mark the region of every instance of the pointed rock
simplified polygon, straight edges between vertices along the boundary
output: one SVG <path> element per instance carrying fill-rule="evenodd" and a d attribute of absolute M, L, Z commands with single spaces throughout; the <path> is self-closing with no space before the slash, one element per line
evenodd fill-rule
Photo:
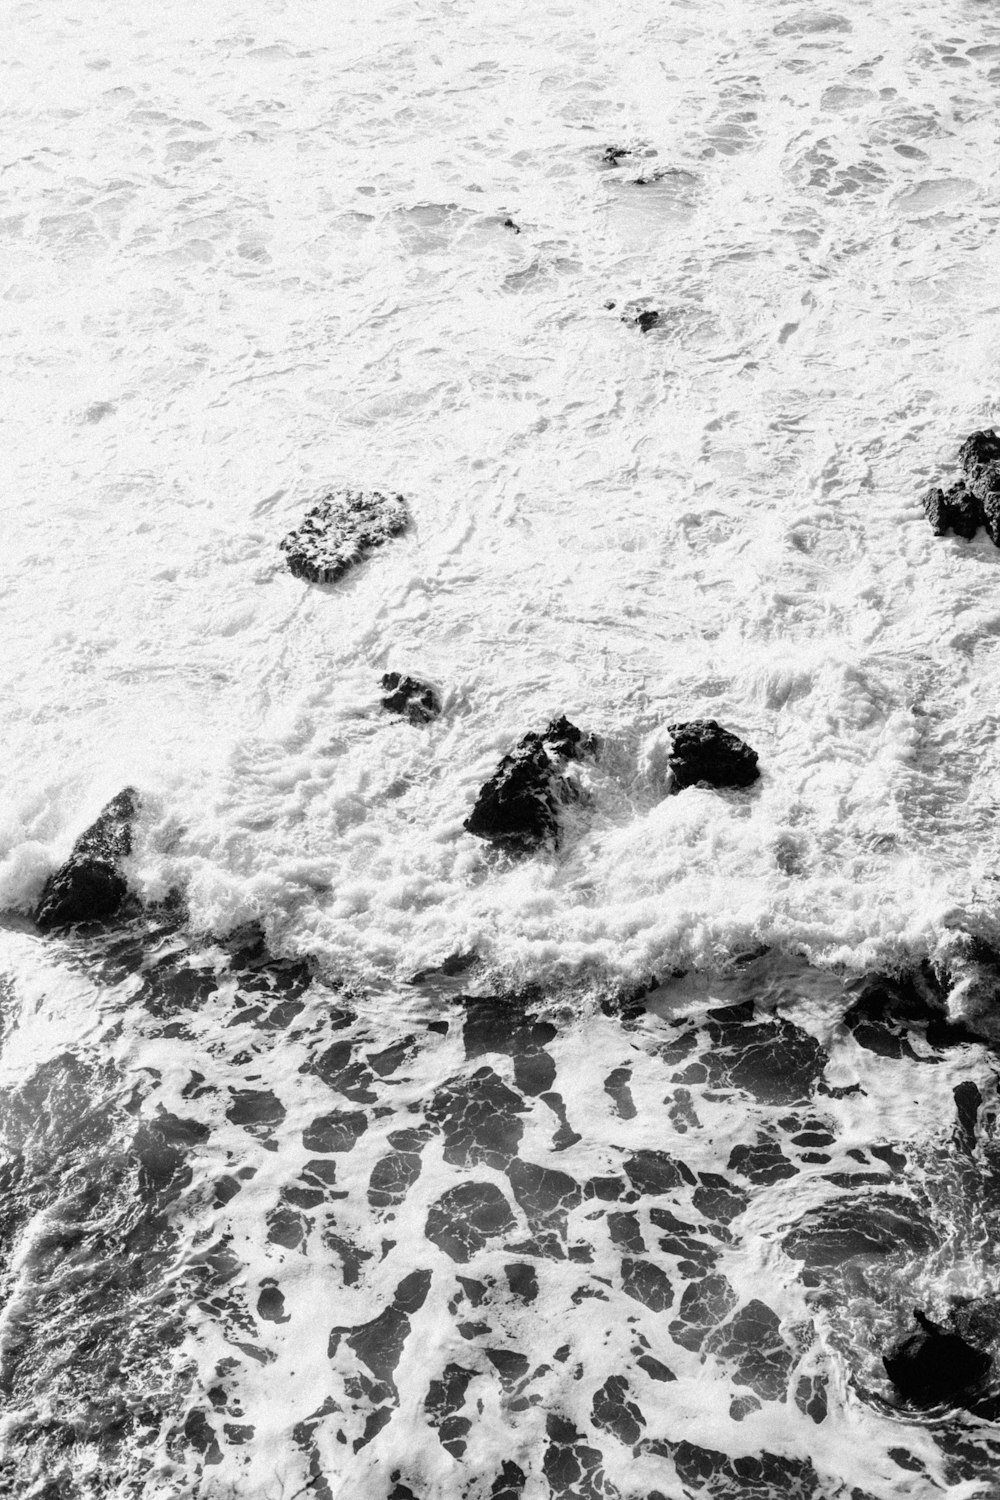
<path fill-rule="evenodd" d="M 79 922 L 102 920 L 115 915 L 127 893 L 127 885 L 120 867 L 123 860 L 131 853 L 133 825 L 138 811 L 138 796 L 133 788 L 127 787 L 106 805 L 96 819 L 77 840 L 68 859 L 47 881 L 34 916 L 37 925 L 44 930 Z"/>
<path fill-rule="evenodd" d="M 493 776 L 481 788 L 472 812 L 463 825 L 467 831 L 511 853 L 528 853 L 545 844 L 557 845 L 559 834 L 559 806 L 577 798 L 577 789 L 562 774 L 561 763 L 595 751 L 596 739 L 585 734 L 563 716 L 551 722 L 543 734 L 528 733 L 499 764 Z"/>

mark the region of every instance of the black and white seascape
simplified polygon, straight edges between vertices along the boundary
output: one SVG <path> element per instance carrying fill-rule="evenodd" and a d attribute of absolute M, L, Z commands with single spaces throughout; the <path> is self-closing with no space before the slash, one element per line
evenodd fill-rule
<path fill-rule="evenodd" d="M 1000 423 L 1000 10 L 985 0 L 509 0 L 173 0 L 12 0 L 0 17 L 3 435 L 0 888 L 0 1495 L 33 1500 L 992 1500 L 1000 1494 Z"/>

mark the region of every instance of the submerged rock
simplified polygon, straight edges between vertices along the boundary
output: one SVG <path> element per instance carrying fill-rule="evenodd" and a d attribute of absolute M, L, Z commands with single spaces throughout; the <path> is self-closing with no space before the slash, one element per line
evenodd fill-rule
<path fill-rule="evenodd" d="M 941 1402 L 959 1403 L 991 1371 L 991 1357 L 968 1342 L 958 1333 L 929 1319 L 920 1309 L 914 1309 L 913 1314 L 919 1330 L 905 1335 L 882 1360 L 887 1374 L 903 1397 L 919 1405 L 932 1405 Z"/>
<path fill-rule="evenodd" d="M 659 310 L 649 309 L 641 309 L 626 312 L 621 316 L 621 321 L 630 327 L 636 328 L 646 334 L 659 324 L 661 317 Z"/>
<path fill-rule="evenodd" d="M 960 1033 L 963 1039 L 975 1038 L 1000 1042 L 1000 954 L 982 938 L 957 929 L 949 934 L 935 953 L 934 974 L 944 994 L 949 1027 Z"/>
<path fill-rule="evenodd" d="M 286 535 L 279 545 L 286 554 L 289 570 L 296 576 L 318 583 L 332 583 L 375 548 L 403 532 L 409 523 L 408 511 L 402 495 L 388 496 L 380 493 L 345 490 L 331 493 L 309 511 L 300 526 Z"/>
<path fill-rule="evenodd" d="M 864 976 L 859 985 L 850 987 L 855 997 L 844 1015 L 844 1024 L 861 1046 L 883 1056 L 931 1059 L 912 1047 L 916 1037 L 935 1049 L 976 1042 L 1000 1042 L 1000 954 L 983 939 L 962 930 L 952 930 L 941 940 L 933 956 L 912 967 L 892 973 L 875 973 Z"/>
<path fill-rule="evenodd" d="M 440 714 L 441 706 L 438 695 L 430 685 L 396 672 L 388 672 L 381 677 L 381 686 L 387 695 L 381 698 L 382 706 L 392 712 L 402 714 L 414 724 L 420 724 L 428 722 Z"/>
<path fill-rule="evenodd" d="M 551 722 L 542 734 L 529 733 L 500 762 L 493 776 L 481 788 L 472 812 L 463 825 L 468 832 L 510 853 L 528 853 L 547 843 L 557 845 L 559 832 L 558 806 L 578 798 L 578 790 L 563 776 L 560 763 L 594 751 L 597 743 L 563 716 Z"/>
<path fill-rule="evenodd" d="M 971 540 L 975 535 L 981 520 L 981 508 L 976 498 L 961 480 L 945 491 L 933 486 L 925 496 L 923 502 L 924 511 L 936 535 L 941 536 L 951 532 L 960 537 Z"/>
<path fill-rule="evenodd" d="M 132 787 L 126 787 L 102 809 L 96 820 L 78 838 L 68 859 L 47 880 L 34 915 L 35 924 L 44 929 L 80 922 L 106 919 L 117 912 L 127 893 L 127 884 L 120 867 L 122 861 L 131 853 L 133 824 L 138 812 L 138 795 Z"/>
<path fill-rule="evenodd" d="M 717 788 L 749 786 L 759 778 L 758 754 L 737 736 L 724 729 L 714 720 L 697 720 L 667 726 L 673 743 L 668 762 L 674 778 L 674 789 L 679 790 L 703 782 Z"/>

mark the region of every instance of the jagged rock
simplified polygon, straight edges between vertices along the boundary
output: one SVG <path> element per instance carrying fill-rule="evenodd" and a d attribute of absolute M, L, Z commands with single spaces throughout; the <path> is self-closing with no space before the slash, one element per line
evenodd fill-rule
<path fill-rule="evenodd" d="M 943 940 L 935 954 L 934 973 L 944 993 L 949 1025 L 961 1032 L 966 1040 L 974 1036 L 994 1041 L 1000 1040 L 1000 954 L 982 938 L 960 930 L 954 930 Z"/>
<path fill-rule="evenodd" d="M 33 919 L 43 930 L 78 922 L 101 920 L 113 916 L 118 910 L 127 893 L 127 885 L 120 867 L 121 861 L 131 853 L 133 824 L 138 810 L 138 797 L 134 789 L 128 786 L 104 807 L 92 825 L 78 838 L 68 859 L 46 882 Z"/>
<path fill-rule="evenodd" d="M 989 1355 L 976 1348 L 954 1330 L 932 1321 L 920 1309 L 914 1309 L 913 1315 L 918 1325 L 918 1331 L 905 1335 L 883 1359 L 886 1374 L 906 1400 L 922 1405 L 932 1405 L 941 1402 L 959 1402 L 988 1374 L 992 1363 Z"/>
<path fill-rule="evenodd" d="M 983 939 L 955 929 L 942 938 L 933 956 L 910 968 L 891 973 L 871 973 L 850 988 L 854 997 L 843 1018 L 845 1027 L 862 1047 L 881 1056 L 919 1058 L 927 1054 L 914 1049 L 913 1042 L 918 1037 L 935 1050 L 980 1041 L 1000 1042 L 1000 955 Z"/>
<path fill-rule="evenodd" d="M 994 544 L 1000 547 L 1000 439 L 993 430 L 983 430 L 971 434 L 959 449 L 959 461 L 965 473 L 967 486 L 977 504 L 980 520 Z"/>
<path fill-rule="evenodd" d="M 661 316 L 659 311 L 652 309 L 645 309 L 636 311 L 631 311 L 622 315 L 621 321 L 628 326 L 639 329 L 642 333 L 647 333 L 659 324 Z"/>
<path fill-rule="evenodd" d="M 441 706 L 437 693 L 430 685 L 396 672 L 390 672 L 383 675 L 381 685 L 387 694 L 381 700 L 382 706 L 392 712 L 402 714 L 414 724 L 420 724 L 428 722 L 440 714 Z"/>
<path fill-rule="evenodd" d="M 608 165 L 616 168 L 624 158 L 633 155 L 633 151 L 629 148 L 613 145 L 605 146 L 602 156 L 602 161 Z"/>
<path fill-rule="evenodd" d="M 697 720 L 667 726 L 673 742 L 668 762 L 674 778 L 674 790 L 680 790 L 703 781 L 716 788 L 749 786 L 759 778 L 758 754 L 735 735 L 724 729 L 714 720 Z"/>
<path fill-rule="evenodd" d="M 1000 461 L 1000 440 L 994 430 L 988 429 L 975 432 L 965 439 L 959 450 L 958 459 L 960 465 L 967 476 L 973 477 L 983 466 Z"/>
<path fill-rule="evenodd" d="M 998 488 L 981 494 L 979 500 L 983 526 L 994 545 L 1000 547 L 1000 484 Z"/>
<path fill-rule="evenodd" d="M 372 550 L 404 531 L 408 524 L 408 511 L 402 495 L 388 496 L 378 493 L 345 490 L 331 493 L 309 511 L 300 526 L 285 536 L 279 545 L 286 554 L 289 570 L 296 576 L 318 583 L 333 582 Z"/>
<path fill-rule="evenodd" d="M 935 486 L 929 489 L 923 500 L 924 511 L 936 535 L 941 536 L 951 532 L 960 537 L 971 540 L 975 535 L 982 518 L 982 510 L 979 502 L 963 481 L 959 481 L 946 492 Z"/>
<path fill-rule="evenodd" d="M 467 831 L 508 852 L 527 853 L 547 843 L 557 845 L 559 832 L 558 806 L 578 798 L 577 789 L 561 773 L 561 763 L 595 751 L 597 742 L 563 717 L 552 721 L 542 734 L 529 733 L 501 760 L 494 775 L 481 788 L 472 812 L 463 825 Z"/>

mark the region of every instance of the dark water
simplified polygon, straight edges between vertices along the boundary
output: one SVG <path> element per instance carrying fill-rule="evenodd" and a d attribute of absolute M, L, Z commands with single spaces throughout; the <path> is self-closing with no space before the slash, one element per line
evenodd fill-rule
<path fill-rule="evenodd" d="M 885 1024 L 841 979 L 765 953 L 713 979 L 682 975 L 632 1001 L 494 994 L 474 970 L 375 995 L 313 978 L 306 964 L 273 960 L 252 933 L 226 946 L 196 943 L 173 923 L 40 946 L 26 933 L 8 935 L 21 964 L 5 991 L 2 1121 L 4 1489 L 29 1496 L 280 1495 L 415 1497 L 826 1497 L 996 1493 L 997 1429 L 988 1416 L 901 1409 L 879 1360 L 917 1303 L 942 1316 L 952 1298 L 993 1292 L 1000 1208 L 994 1056 L 976 1043 L 930 1044 L 925 1020 Z"/>

